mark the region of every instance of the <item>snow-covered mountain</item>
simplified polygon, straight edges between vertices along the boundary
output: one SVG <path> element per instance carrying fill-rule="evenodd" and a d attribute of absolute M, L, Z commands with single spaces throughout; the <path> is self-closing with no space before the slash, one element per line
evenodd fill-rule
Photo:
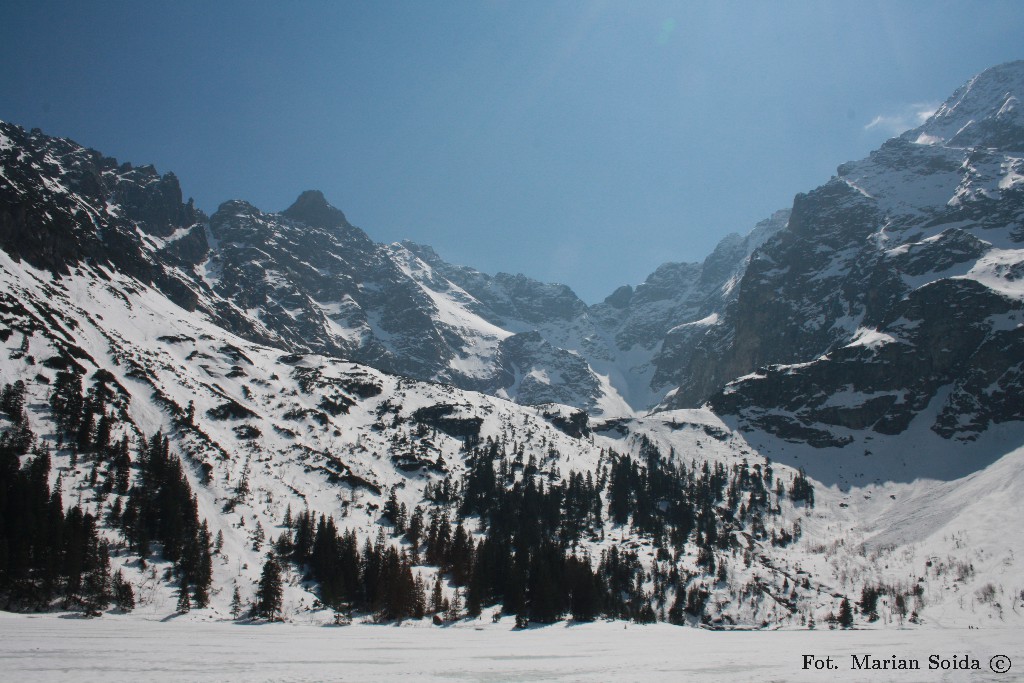
<path fill-rule="evenodd" d="M 447 263 L 430 247 L 410 243 L 376 244 L 317 191 L 307 191 L 281 213 L 266 213 L 243 201 L 227 201 L 209 219 L 183 199 L 174 174 L 159 175 L 152 166 L 133 168 L 64 140 L 2 124 L 9 203 L 15 207 L 51 206 L 52 221 L 37 238 L 47 243 L 23 243 L 19 227 L 37 216 L 12 212 L 7 222 L 8 248 L 42 267 L 80 254 L 63 254 L 61 249 L 80 249 L 143 278 L 180 303 L 206 311 L 217 323 L 250 340 L 362 362 L 382 370 L 486 392 L 525 404 L 561 402 L 598 414 L 621 415 L 652 408 L 680 378 L 686 339 L 724 309 L 752 251 L 787 222 L 785 210 L 761 224 L 749 236 L 729 235 L 702 264 L 666 263 L 635 288 L 624 285 L 600 304 L 589 307 L 564 285 L 542 283 L 521 275 L 489 274 Z M 82 211 L 110 236 L 105 243 L 86 236 L 82 245 L 56 246 L 56 221 L 75 230 Z M 127 234 L 123 246 L 112 241 L 117 233 Z M 138 230 L 146 239 L 132 239 Z"/>
<path fill-rule="evenodd" d="M 762 471 L 781 488 L 764 493 L 773 502 L 750 503 L 743 488 L 725 506 L 764 509 L 764 516 L 733 518 L 733 511 L 705 518 L 701 533 L 739 539 L 728 563 L 737 581 L 767 571 L 777 574 L 770 592 L 789 584 L 777 553 L 767 559 L 778 538 L 797 538 L 805 503 L 791 501 L 786 493 L 800 474 L 784 465 L 774 470 L 708 411 L 669 413 L 656 418 L 591 424 L 586 415 L 565 405 L 526 407 L 484 394 L 404 378 L 324 355 L 297 353 L 251 342 L 222 328 L 206 310 L 181 308 L 156 288 L 103 262 L 65 261 L 63 274 L 37 268 L 4 252 L 0 254 L 0 338 L 4 347 L 0 378 L 5 386 L 24 385 L 25 424 L 50 451 L 50 483 L 65 500 L 99 519 L 108 519 L 131 496 L 96 483 L 113 479 L 115 464 L 89 445 L 100 438 L 90 431 L 74 445 L 62 436 L 51 397 L 66 371 L 82 377 L 88 398 L 106 396 L 98 417 L 116 425 L 103 441 L 117 443 L 123 434 L 133 444 L 163 433 L 184 461 L 184 473 L 196 495 L 196 510 L 218 541 L 213 561 L 210 606 L 200 613 L 227 617 L 236 586 L 246 600 L 252 598 L 265 552 L 288 530 L 285 520 L 305 509 L 315 519 L 324 514 L 368 542 L 397 528 L 385 509 L 391 494 L 403 510 L 456 511 L 480 456 L 477 448 L 493 449 L 509 482 L 550 491 L 584 479 L 610 487 L 625 456 L 650 465 L 653 449 L 661 449 L 668 468 L 694 467 L 691 476 L 703 481 L 695 456 L 722 476 L 762 486 Z M 693 614 L 678 619 L 714 623 L 800 623 L 837 608 L 836 600 L 813 579 L 777 600 L 761 597 L 748 603 L 735 599 L 741 583 L 715 585 L 716 562 L 699 543 L 683 543 L 675 554 L 655 553 L 656 542 L 641 528 L 613 520 L 610 491 L 597 494 L 603 501 L 595 527 L 571 545 L 594 559 L 612 551 L 625 553 L 621 570 L 651 591 L 667 590 L 662 610 L 689 590 L 703 596 Z M 153 556 L 139 564 L 110 521 L 111 560 L 136 588 L 139 614 L 158 615 L 175 611 L 172 564 Z M 331 620 L 311 583 L 296 580 L 286 589 L 285 613 L 313 612 Z M 685 576 L 659 589 L 646 571 Z M 423 565 L 416 572 L 428 586 L 437 569 Z M 17 416 L 5 415 L 3 426 L 18 426 Z M 456 600 L 454 587 L 444 586 L 445 599 Z M 718 607 L 702 607 L 712 594 L 718 597 Z M 408 551 L 411 546 L 397 537 L 391 543 Z"/>
<path fill-rule="evenodd" d="M 118 520 L 144 473 L 137 454 L 128 466 L 102 454 L 124 435 L 134 450 L 159 433 L 182 458 L 198 514 L 217 537 L 207 617 L 227 618 L 235 589 L 250 598 L 268 549 L 284 560 L 300 542 L 293 517 L 302 510 L 352 532 L 369 554 L 395 548 L 421 585 L 437 584 L 453 616 L 465 597 L 489 594 L 458 571 L 500 564 L 520 614 L 545 601 L 543 586 L 573 580 L 572 601 L 592 589 L 608 597 L 600 614 L 716 626 L 809 626 L 855 602 L 857 623 L 1021 624 L 1024 576 L 1014 560 L 1024 540 L 995 510 L 1013 509 L 1024 494 L 1021 289 L 1024 134 L 1016 101 L 1024 89 L 1024 62 L 988 70 L 963 87 L 922 127 L 903 135 L 755 227 L 747 236 L 729 236 L 701 264 L 665 263 L 637 287 L 621 287 L 599 305 L 587 306 L 568 287 L 448 264 L 426 245 L 376 243 L 315 191 L 276 214 L 231 200 L 208 218 L 183 199 L 175 176 L 115 161 L 71 142 L 0 122 L 0 385 L 5 386 L 1 426 L 34 438 L 0 442 L 4 463 L 45 470 L 63 505 L 92 514 L 111 544 L 111 560 L 137 589 L 139 613 L 166 616 L 185 577 L 155 551 L 144 563 Z M 286 568 L 285 613 L 332 619 L 341 588 L 325 583 L 299 563 Z M 460 536 L 472 559 L 426 558 L 396 518 L 396 505 L 409 514 L 419 506 L 438 519 L 433 532 Z M 72 375 L 81 381 L 88 418 L 72 440 L 52 398 Z M 504 516 L 515 514 L 522 530 L 548 518 L 550 548 L 516 536 L 517 555 L 497 560 Z M 506 492 L 524 508 L 509 511 Z M 636 414 L 662 400 L 660 412 Z"/>
<path fill-rule="evenodd" d="M 1018 100 L 1024 96 L 1024 61 L 986 70 L 961 88 L 923 125 L 889 141 L 865 160 L 843 164 L 828 183 L 795 200 L 787 228 L 774 234 L 755 253 L 737 286 L 738 297 L 691 345 L 689 361 L 679 388 L 664 405 L 683 406 L 709 401 L 718 413 L 736 415 L 742 424 L 827 446 L 852 440 L 850 432 L 867 429 L 879 434 L 902 434 L 916 417 L 930 410 L 931 428 L 946 438 L 974 439 L 991 426 L 1024 418 L 1020 396 L 1024 387 L 1024 289 L 1020 283 L 1024 265 L 1024 122 Z"/>
<path fill-rule="evenodd" d="M 718 316 L 736 295 L 735 286 L 754 250 L 787 223 L 789 212 L 783 209 L 759 224 L 745 237 L 729 234 L 702 263 L 666 262 L 637 287 L 624 284 L 600 303 L 588 307 L 565 285 L 543 284 L 521 275 L 488 275 L 468 267 L 448 265 L 432 248 L 407 242 L 400 245 L 431 267 L 418 278 L 425 288 L 459 289 L 477 304 L 471 309 L 491 324 L 512 333 L 500 341 L 492 363 L 497 371 L 486 383 L 469 386 L 526 404 L 557 401 L 610 417 L 650 409 L 679 381 L 685 342 L 680 342 Z"/>

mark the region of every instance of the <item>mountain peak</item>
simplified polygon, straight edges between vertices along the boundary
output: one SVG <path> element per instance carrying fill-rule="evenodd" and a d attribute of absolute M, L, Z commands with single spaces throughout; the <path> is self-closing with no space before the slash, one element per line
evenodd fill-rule
<path fill-rule="evenodd" d="M 943 143 L 955 147 L 994 147 L 1018 150 L 1024 143 L 1024 109 L 1019 105 L 1024 96 L 1024 59 L 991 67 L 973 77 L 953 93 L 922 126 L 904 134 L 904 139 L 927 144 Z"/>
<path fill-rule="evenodd" d="M 348 225 L 348 221 L 342 211 L 331 205 L 320 190 L 308 190 L 303 192 L 290 207 L 280 213 L 286 217 L 303 222 L 312 227 L 325 228 L 333 228 Z"/>

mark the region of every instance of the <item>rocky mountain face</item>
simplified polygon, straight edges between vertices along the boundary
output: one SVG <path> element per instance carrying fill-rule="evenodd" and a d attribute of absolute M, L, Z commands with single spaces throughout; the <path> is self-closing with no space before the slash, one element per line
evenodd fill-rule
<path fill-rule="evenodd" d="M 204 279 L 217 294 L 237 302 L 268 328 L 275 331 L 288 349 L 311 351 L 364 362 L 388 371 L 410 376 L 443 379 L 443 371 L 454 352 L 436 320 L 437 311 L 431 300 L 406 276 L 384 247 L 373 242 L 364 232 L 348 223 L 342 212 L 329 205 L 319 192 L 306 192 L 287 211 L 269 215 L 242 201 L 225 202 L 210 219 L 209 228 L 215 248 L 209 249 L 199 268 Z"/>
<path fill-rule="evenodd" d="M 131 276 L 144 286 L 153 287 L 187 311 L 196 311 L 223 326 L 256 341 L 270 342 L 279 337 L 230 301 L 217 296 L 195 273 L 196 265 L 204 261 L 209 250 L 206 232 L 206 216 L 189 202 L 183 205 L 179 183 L 172 173 L 160 176 L 152 166 L 132 167 L 64 139 L 48 137 L 37 130 L 27 132 L 17 126 L 0 122 L 0 247 L 14 259 L 60 276 L 81 264 L 101 276 L 117 271 Z"/>
<path fill-rule="evenodd" d="M 686 365 L 679 360 L 686 352 L 683 341 L 724 310 L 736 295 L 735 286 L 753 251 L 787 223 L 789 212 L 783 209 L 759 224 L 746 236 L 728 235 L 702 263 L 665 263 L 638 286 L 623 285 L 602 302 L 588 307 L 565 285 L 543 284 L 520 275 L 487 275 L 471 268 L 445 263 L 431 248 L 406 242 L 401 245 L 430 266 L 432 276 L 457 286 L 474 300 L 471 309 L 491 324 L 514 333 L 500 342 L 495 359 L 498 372 L 492 380 L 474 387 L 526 403 L 556 401 L 608 416 L 652 408 L 677 381 Z"/>
<path fill-rule="evenodd" d="M 255 342 L 350 359 L 390 372 L 486 392 L 527 404 L 561 402 L 599 414 L 626 414 L 653 406 L 678 379 L 679 336 L 686 336 L 685 325 L 716 315 L 734 294 L 733 284 L 754 247 L 785 224 L 786 212 L 781 212 L 745 238 L 730 235 L 703 264 L 666 263 L 637 288 L 622 287 L 602 303 L 589 307 L 564 285 L 542 283 L 522 275 L 490 274 L 447 263 L 429 247 L 410 243 L 386 245 L 375 243 L 316 191 L 304 192 L 289 209 L 269 214 L 243 201 L 227 201 L 209 218 L 183 200 L 174 174 L 159 175 L 153 167 L 131 167 L 65 140 L 3 124 L 5 174 L 0 241 L 12 254 L 58 273 L 81 259 L 127 272 L 162 291 L 188 310 L 199 309 L 216 323 Z"/>
<path fill-rule="evenodd" d="M 727 236 L 694 272 L 694 278 L 685 297 L 662 311 L 655 301 L 672 301 L 673 287 L 660 287 L 661 296 L 650 302 L 631 302 L 630 317 L 645 319 L 653 323 L 642 326 L 635 337 L 663 338 L 660 350 L 654 358 L 655 372 L 651 383 L 665 393 L 665 388 L 685 381 L 699 364 L 692 362 L 693 343 L 709 326 L 713 326 L 724 314 L 727 308 L 734 303 L 739 293 L 738 285 L 748 266 L 752 254 L 769 239 L 787 226 L 790 218 L 790 210 L 781 210 L 759 223 L 745 236 L 734 234 Z M 637 294 L 642 297 L 647 293 L 638 287 Z M 663 266 L 656 274 L 667 267 Z"/>
<path fill-rule="evenodd" d="M 795 199 L 788 225 L 756 251 L 737 287 L 739 293 L 722 318 L 694 339 L 683 381 L 665 406 L 685 406 L 709 400 L 716 411 L 738 415 L 745 424 L 826 445 L 848 440 L 847 430 L 870 429 L 883 434 L 900 433 L 930 404 L 935 411 L 932 429 L 946 437 L 973 438 L 991 424 L 1020 419 L 1024 341 L 1021 275 L 1024 264 L 1024 118 L 1018 101 L 1024 94 L 1024 61 L 989 69 L 958 90 L 924 125 L 889 141 L 865 160 L 843 164 L 829 183 Z"/>

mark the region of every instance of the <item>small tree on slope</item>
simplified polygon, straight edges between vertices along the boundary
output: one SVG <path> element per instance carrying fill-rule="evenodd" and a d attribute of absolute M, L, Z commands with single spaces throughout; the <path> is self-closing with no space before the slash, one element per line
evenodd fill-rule
<path fill-rule="evenodd" d="M 844 597 L 841 603 L 837 620 L 839 624 L 842 628 L 850 628 L 854 622 L 852 608 L 848 599 Z"/>
<path fill-rule="evenodd" d="M 283 589 L 280 567 L 272 554 L 268 553 L 263 569 L 256 596 L 255 611 L 255 616 L 272 621 L 279 619 L 282 605 Z"/>

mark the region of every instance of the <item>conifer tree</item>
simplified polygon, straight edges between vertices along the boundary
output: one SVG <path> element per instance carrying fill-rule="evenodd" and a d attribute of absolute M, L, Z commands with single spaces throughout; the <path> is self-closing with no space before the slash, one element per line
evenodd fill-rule
<path fill-rule="evenodd" d="M 120 569 L 114 576 L 112 581 L 114 602 L 117 609 L 123 612 L 127 612 L 132 611 L 135 607 L 135 598 L 134 591 L 130 583 L 125 579 Z"/>
<path fill-rule="evenodd" d="M 190 611 L 191 607 L 191 599 L 189 585 L 185 577 L 182 577 L 180 581 L 178 592 L 177 610 L 179 614 L 184 614 Z"/>
<path fill-rule="evenodd" d="M 237 583 L 234 587 L 230 609 L 230 614 L 233 619 L 238 619 L 241 614 L 242 608 L 241 596 Z"/>
<path fill-rule="evenodd" d="M 432 591 L 430 605 L 430 611 L 435 614 L 442 612 L 443 608 L 443 593 L 440 573 L 438 573 Z"/>
<path fill-rule="evenodd" d="M 840 626 L 845 629 L 846 628 L 851 628 L 854 622 L 852 609 L 848 598 L 844 597 L 841 603 L 837 620 Z"/>
<path fill-rule="evenodd" d="M 81 374 L 68 370 L 63 370 L 57 373 L 50 398 L 50 407 L 62 436 L 66 434 L 74 434 L 77 430 L 83 406 Z"/>
<path fill-rule="evenodd" d="M 279 619 L 282 607 L 283 593 L 283 587 L 280 567 L 273 555 L 269 552 L 263 567 L 256 595 L 255 612 L 257 617 L 272 621 Z"/>

